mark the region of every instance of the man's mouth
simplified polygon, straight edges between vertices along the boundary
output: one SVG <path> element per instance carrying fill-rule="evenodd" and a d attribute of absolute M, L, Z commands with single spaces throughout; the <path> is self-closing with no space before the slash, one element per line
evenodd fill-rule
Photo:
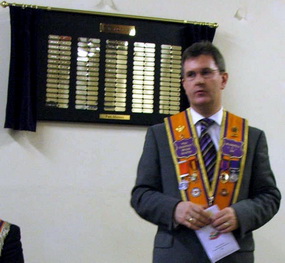
<path fill-rule="evenodd" d="M 198 95 L 202 95 L 206 94 L 206 91 L 205 90 L 198 90 L 194 93 Z"/>

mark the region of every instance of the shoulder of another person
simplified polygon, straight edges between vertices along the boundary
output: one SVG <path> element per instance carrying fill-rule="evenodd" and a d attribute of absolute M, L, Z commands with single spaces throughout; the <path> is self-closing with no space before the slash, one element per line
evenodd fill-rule
<path fill-rule="evenodd" d="M 14 224 L 10 224 L 10 231 L 16 232 L 20 232 L 20 227 L 19 226 Z"/>

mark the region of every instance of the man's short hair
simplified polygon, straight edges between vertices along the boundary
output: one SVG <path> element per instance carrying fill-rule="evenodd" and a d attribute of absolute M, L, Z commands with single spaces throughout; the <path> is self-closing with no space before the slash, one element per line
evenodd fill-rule
<path fill-rule="evenodd" d="M 202 42 L 197 42 L 186 48 L 182 55 L 182 78 L 184 75 L 184 69 L 183 71 L 185 61 L 192 58 L 195 58 L 201 55 L 207 55 L 211 56 L 214 60 L 216 65 L 218 68 L 220 72 L 225 72 L 226 70 L 225 62 L 223 56 L 217 47 L 216 47 L 209 41 L 200 41 Z"/>

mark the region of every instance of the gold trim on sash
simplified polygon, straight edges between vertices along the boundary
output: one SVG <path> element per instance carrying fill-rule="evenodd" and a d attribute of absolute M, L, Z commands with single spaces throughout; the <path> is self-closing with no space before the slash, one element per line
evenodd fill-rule
<path fill-rule="evenodd" d="M 169 141 L 170 148 L 175 167 L 182 200 L 186 201 L 188 200 L 206 207 L 216 203 L 221 209 L 228 206 L 237 201 L 243 174 L 246 156 L 248 132 L 248 125 L 247 120 L 232 114 L 226 111 L 223 112 L 223 116 L 221 128 L 219 147 L 213 182 L 210 184 L 207 176 L 200 147 L 195 125 L 193 123 L 189 108 L 185 111 L 179 113 L 175 115 L 165 118 L 165 123 Z"/>

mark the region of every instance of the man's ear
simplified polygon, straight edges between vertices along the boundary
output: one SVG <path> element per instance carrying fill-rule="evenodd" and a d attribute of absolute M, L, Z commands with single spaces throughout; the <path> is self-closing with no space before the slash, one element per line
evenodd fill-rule
<path fill-rule="evenodd" d="M 223 72 L 225 73 L 222 73 L 222 87 L 221 88 L 222 90 L 225 89 L 226 85 L 228 81 L 229 76 L 227 72 Z"/>
<path fill-rule="evenodd" d="M 181 79 L 181 83 L 182 85 L 184 90 L 185 90 L 184 86 L 184 82 L 185 82 L 184 78 Z"/>

